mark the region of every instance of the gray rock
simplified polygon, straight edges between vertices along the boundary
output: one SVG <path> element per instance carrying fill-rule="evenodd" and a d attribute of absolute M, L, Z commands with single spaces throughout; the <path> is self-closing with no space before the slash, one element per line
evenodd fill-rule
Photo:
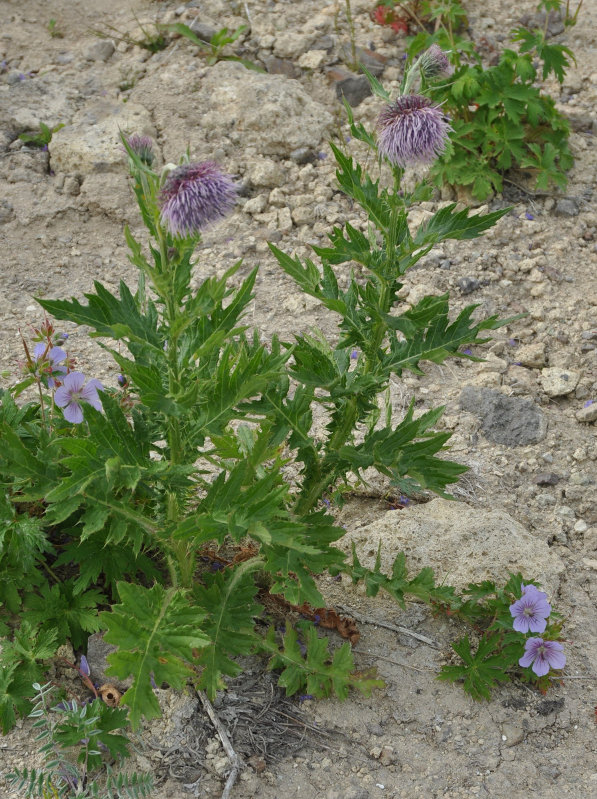
<path fill-rule="evenodd" d="M 88 48 L 85 57 L 87 61 L 96 61 L 107 62 L 111 57 L 115 51 L 115 45 L 113 41 L 109 39 L 105 39 L 96 42 Z"/>
<path fill-rule="evenodd" d="M 204 78 L 193 105 L 200 113 L 199 121 L 207 136 L 217 138 L 228 135 L 234 143 L 242 141 L 243 147 L 253 147 L 263 156 L 276 155 L 286 156 L 299 148 L 316 148 L 330 135 L 334 118 L 322 104 L 312 99 L 298 82 L 281 75 L 262 74 L 248 70 L 240 64 L 232 62 L 220 62 L 212 67 Z"/>
<path fill-rule="evenodd" d="M 439 583 L 442 579 L 459 590 L 471 583 L 489 579 L 503 584 L 509 572 L 520 572 L 527 578 L 536 578 L 551 597 L 559 587 L 559 575 L 565 571 L 565 565 L 558 555 L 541 538 L 534 535 L 504 511 L 470 507 L 463 503 L 438 498 L 428 503 L 411 507 L 406 511 L 390 511 L 371 524 L 348 531 L 338 544 L 344 550 L 350 553 L 353 542 L 359 559 L 368 569 L 374 565 L 378 548 L 381 542 L 381 570 L 390 575 L 394 561 L 400 550 L 405 552 L 407 566 L 411 575 L 427 565 L 432 567 Z"/>
<path fill-rule="evenodd" d="M 547 423 L 543 413 L 531 400 L 514 397 L 509 397 L 494 389 L 465 386 L 460 395 L 460 404 L 461 408 L 474 414 L 480 418 L 482 423 L 481 430 L 487 439 L 508 446 L 520 446 L 539 442 L 545 437 L 547 430 Z"/>
<path fill-rule="evenodd" d="M 374 51 L 357 47 L 356 50 L 356 59 L 357 65 L 362 65 L 374 76 L 379 77 L 384 73 L 386 58 L 380 54 Z M 343 62 L 352 68 L 353 62 L 353 54 L 351 44 L 345 43 L 340 50 L 340 57 Z"/>
<path fill-rule="evenodd" d="M 210 42 L 211 38 L 215 35 L 216 31 L 217 30 L 210 25 L 202 22 L 193 23 L 192 29 L 198 38 L 206 42 Z"/>
<path fill-rule="evenodd" d="M 578 421 L 584 423 L 591 423 L 597 420 L 597 402 L 592 402 L 591 404 L 584 407 L 578 410 L 575 415 Z"/>
<path fill-rule="evenodd" d="M 551 397 L 566 396 L 574 391 L 580 379 L 580 373 L 567 369 L 555 367 L 547 368 L 541 370 L 541 384 L 546 394 Z"/>
<path fill-rule="evenodd" d="M 555 473 L 551 472 L 542 472 L 537 474 L 535 478 L 535 483 L 540 486 L 546 485 L 553 486 L 557 484 L 561 480 L 560 476 Z"/>
<path fill-rule="evenodd" d="M 301 71 L 293 61 L 287 59 L 283 59 L 272 55 L 263 57 L 263 63 L 267 72 L 274 75 L 284 75 L 289 78 L 297 78 L 301 76 Z"/>
<path fill-rule="evenodd" d="M 4 200 L 0 200 L 0 224 L 6 223 L 10 221 L 14 218 L 14 209 L 12 204 L 8 201 L 3 199 Z"/>
<path fill-rule="evenodd" d="M 315 152 L 306 147 L 301 147 L 294 150 L 289 154 L 292 160 L 299 165 L 303 165 L 309 163 L 313 163 L 317 161 L 317 156 Z"/>
<path fill-rule="evenodd" d="M 329 53 L 333 50 L 334 44 L 335 43 L 334 38 L 330 35 L 326 34 L 317 39 L 311 46 L 309 49 L 314 50 L 324 50 Z"/>
<path fill-rule="evenodd" d="M 576 217 L 579 213 L 579 206 L 577 200 L 573 198 L 562 198 L 557 201 L 555 209 L 555 215 L 565 217 Z"/>
<path fill-rule="evenodd" d="M 90 675 L 93 682 L 99 686 L 106 683 L 115 685 L 119 690 L 124 691 L 129 688 L 133 681 L 132 676 L 123 682 L 114 678 L 104 674 L 109 666 L 107 659 L 110 654 L 116 651 L 117 647 L 105 642 L 102 633 L 95 633 L 89 637 L 87 645 L 87 659 L 90 669 Z"/>
<path fill-rule="evenodd" d="M 478 289 L 481 285 L 480 281 L 474 278 L 470 277 L 463 277 L 458 280 L 458 285 L 463 295 L 467 295 Z"/>
<path fill-rule="evenodd" d="M 365 75 L 356 75 L 350 74 L 335 83 L 336 96 L 341 100 L 343 96 L 352 108 L 359 105 L 364 99 L 372 94 L 369 82 Z"/>

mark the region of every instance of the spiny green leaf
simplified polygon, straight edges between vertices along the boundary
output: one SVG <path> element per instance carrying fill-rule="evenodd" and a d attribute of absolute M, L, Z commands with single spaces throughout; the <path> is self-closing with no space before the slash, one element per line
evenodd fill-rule
<path fill-rule="evenodd" d="M 205 689 L 210 699 L 214 699 L 217 691 L 225 686 L 221 675 L 236 676 L 242 671 L 242 667 L 230 658 L 230 656 L 248 654 L 253 650 L 258 639 L 254 630 L 254 620 L 262 611 L 262 607 L 253 601 L 257 590 L 252 573 L 263 565 L 258 561 L 250 560 L 208 578 L 206 586 L 196 585 L 192 591 L 197 604 L 206 614 L 203 630 L 211 643 L 201 651 L 198 659 L 204 670 L 200 679 L 199 686 Z"/>
<path fill-rule="evenodd" d="M 288 695 L 293 695 L 301 691 L 317 698 L 326 698 L 334 694 L 341 699 L 346 699 L 349 688 L 355 688 L 367 696 L 374 688 L 383 687 L 383 681 L 359 675 L 354 672 L 354 664 L 350 644 L 346 641 L 333 655 L 329 652 L 327 639 L 318 637 L 316 629 L 310 624 L 306 629 L 306 639 L 305 644 L 300 643 L 296 631 L 291 627 L 287 627 L 281 649 L 277 644 L 275 631 L 271 628 L 262 644 L 263 649 L 273 655 L 267 668 L 271 670 L 280 670 L 279 685 L 285 688 Z"/>
<path fill-rule="evenodd" d="M 132 674 L 135 680 L 123 697 L 122 702 L 129 707 L 131 723 L 134 729 L 138 727 L 141 717 L 149 719 L 161 716 L 159 705 L 151 685 L 152 676 L 157 685 L 165 681 L 174 688 L 181 689 L 191 673 L 192 650 L 209 645 L 209 639 L 200 631 L 205 612 L 189 603 L 189 596 L 184 590 L 171 588 L 166 590 L 157 584 L 151 589 L 136 585 L 120 582 L 117 587 L 123 604 L 113 606 L 112 611 L 101 613 L 100 620 L 107 630 L 104 638 L 107 642 L 118 646 L 118 650 L 107 657 L 110 665 L 108 673 L 125 680 Z"/>

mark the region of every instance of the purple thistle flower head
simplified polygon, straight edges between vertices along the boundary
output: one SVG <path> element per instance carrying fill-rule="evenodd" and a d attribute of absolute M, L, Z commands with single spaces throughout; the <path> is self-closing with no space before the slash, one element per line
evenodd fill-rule
<path fill-rule="evenodd" d="M 220 170 L 217 164 L 210 162 L 184 164 L 170 171 L 166 178 L 159 196 L 161 211 L 160 221 L 173 235 L 183 237 L 194 236 L 210 224 L 226 216 L 235 204 L 237 189 L 231 177 Z"/>
<path fill-rule="evenodd" d="M 131 150 L 136 154 L 143 163 L 150 167 L 155 159 L 155 155 L 153 151 L 153 142 L 150 137 L 137 134 L 133 134 L 129 137 L 127 137 L 126 141 Z"/>
<path fill-rule="evenodd" d="M 529 585 L 524 587 L 522 597 L 511 605 L 509 609 L 514 618 L 513 629 L 522 633 L 540 633 L 545 630 L 547 624 L 546 620 L 549 616 L 551 612 L 551 607 L 547 600 L 547 595 L 539 590 L 534 586 Z"/>
<path fill-rule="evenodd" d="M 419 68 L 424 79 L 429 81 L 437 78 L 449 76 L 453 70 L 447 55 L 437 44 L 432 44 L 421 56 L 419 60 Z"/>
<path fill-rule="evenodd" d="M 563 669 L 566 663 L 566 657 L 563 653 L 563 647 L 559 642 L 553 641 L 545 641 L 540 638 L 529 638 L 525 643 L 525 653 L 519 661 L 520 666 L 527 667 L 532 665 L 532 669 L 537 676 L 545 676 L 552 669 Z"/>
<path fill-rule="evenodd" d="M 440 107 L 432 105 L 431 100 L 423 96 L 414 94 L 401 96 L 383 109 L 378 118 L 378 141 L 379 151 L 393 164 L 404 167 L 410 164 L 431 162 L 444 151 L 451 128 Z"/>
<path fill-rule="evenodd" d="M 62 386 L 56 390 L 54 398 L 56 405 L 63 409 L 64 416 L 67 421 L 76 424 L 81 423 L 84 418 L 81 403 L 85 402 L 91 405 L 97 410 L 102 411 L 102 406 L 96 390 L 104 388 L 98 379 L 91 379 L 85 386 L 85 376 L 79 372 L 71 372 L 65 376 Z"/>

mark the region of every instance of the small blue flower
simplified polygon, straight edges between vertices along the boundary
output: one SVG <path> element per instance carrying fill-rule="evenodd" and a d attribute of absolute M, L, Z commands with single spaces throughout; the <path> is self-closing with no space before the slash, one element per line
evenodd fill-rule
<path fill-rule="evenodd" d="M 357 349 L 353 349 L 350 356 L 351 359 L 354 360 L 358 359 L 358 351 Z"/>
<path fill-rule="evenodd" d="M 473 354 L 471 350 L 467 348 L 467 349 L 462 350 L 462 354 L 469 355 Z"/>
<path fill-rule="evenodd" d="M 534 220 L 534 215 L 529 212 L 526 212 L 525 214 L 525 218 L 528 220 Z"/>
<path fill-rule="evenodd" d="M 594 400 L 590 399 L 584 402 L 583 407 L 585 407 L 585 408 L 590 406 L 593 404 Z"/>

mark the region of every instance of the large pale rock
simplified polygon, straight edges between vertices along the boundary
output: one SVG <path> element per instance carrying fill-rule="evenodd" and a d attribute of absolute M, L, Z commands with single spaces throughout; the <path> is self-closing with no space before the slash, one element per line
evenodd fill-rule
<path fill-rule="evenodd" d="M 149 112 L 141 105 L 134 103 L 116 103 L 106 100 L 101 100 L 87 106 L 73 118 L 72 123 L 54 134 L 49 147 L 51 159 L 51 165 L 55 172 L 76 173 L 83 175 L 111 172 L 122 172 L 125 159 L 120 138 L 120 131 L 129 134 L 136 133 L 153 137 L 156 135 Z"/>
<path fill-rule="evenodd" d="M 348 531 L 338 544 L 349 553 L 354 542 L 359 559 L 364 566 L 373 567 L 378 547 L 381 541 L 381 569 L 391 575 L 393 561 L 401 550 L 405 552 L 409 573 L 413 574 L 426 566 L 432 566 L 438 582 L 442 581 L 461 589 L 471 582 L 479 582 L 488 579 L 502 585 L 508 578 L 509 572 L 521 572 L 525 578 L 538 580 L 549 595 L 553 596 L 559 585 L 559 576 L 565 568 L 564 563 L 545 542 L 530 533 L 508 514 L 502 511 L 472 508 L 464 504 L 437 498 L 429 503 L 398 511 L 390 511 L 373 523 L 353 531 Z"/>
<path fill-rule="evenodd" d="M 242 142 L 243 148 L 254 147 L 262 155 L 278 155 L 288 157 L 293 150 L 304 147 L 315 148 L 329 137 L 333 123 L 333 118 L 323 105 L 312 99 L 297 81 L 282 75 L 263 74 L 248 70 L 240 64 L 232 62 L 220 62 L 211 68 L 202 82 L 196 104 L 203 112 L 201 125 L 210 132 L 217 131 L 219 136 L 228 135 L 233 141 Z"/>
<path fill-rule="evenodd" d="M 25 80 L 12 85 L 0 85 L 0 151 L 20 134 L 27 131 L 38 132 L 40 121 L 52 128 L 62 123 L 68 125 L 75 108 L 78 95 L 76 90 L 60 84 L 50 75 L 45 75 L 33 80 Z"/>

